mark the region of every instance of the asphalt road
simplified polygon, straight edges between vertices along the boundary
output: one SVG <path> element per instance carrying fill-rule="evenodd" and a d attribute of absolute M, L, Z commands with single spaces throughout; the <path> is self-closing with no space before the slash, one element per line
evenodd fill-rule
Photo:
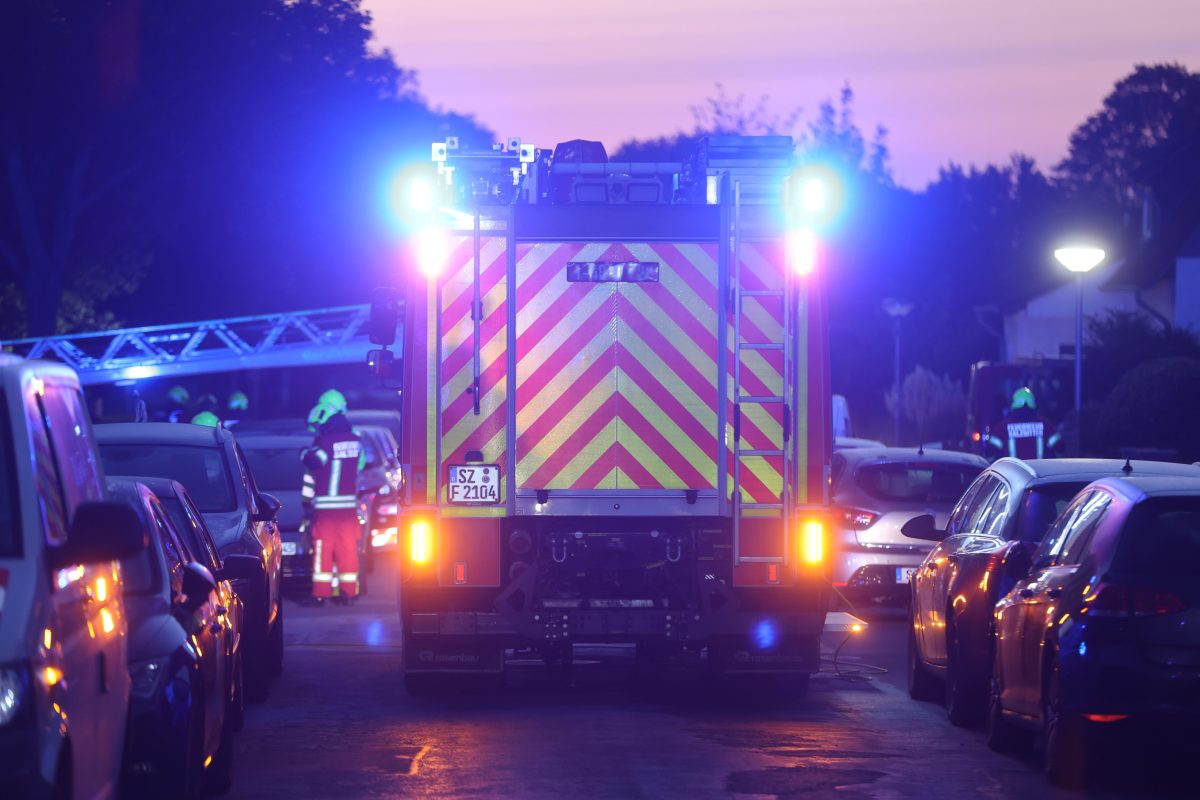
<path fill-rule="evenodd" d="M 837 664 L 814 678 L 807 700 L 787 706 L 728 693 L 714 698 L 695 672 L 673 671 L 654 682 L 634 681 L 631 649 L 618 647 L 577 648 L 575 669 L 565 681 L 529 658 L 512 660 L 502 689 L 483 687 L 439 698 L 410 698 L 399 674 L 400 638 L 393 577 L 376 569 L 368 596 L 352 607 L 309 608 L 290 602 L 286 614 L 286 667 L 266 703 L 251 708 L 239 739 L 232 798 L 658 798 L 829 797 L 844 798 L 1030 798 L 1078 796 L 1048 788 L 1033 757 L 1018 759 L 989 752 L 980 732 L 952 728 L 939 705 L 911 702 L 904 689 L 904 621 L 899 611 L 872 613 L 870 628 L 842 648 Z M 1103 796 L 1133 796 L 1139 782 L 1126 782 Z M 849 675 L 866 665 L 888 670 L 868 677 Z M 830 655 L 846 636 L 829 634 L 824 644 Z"/>

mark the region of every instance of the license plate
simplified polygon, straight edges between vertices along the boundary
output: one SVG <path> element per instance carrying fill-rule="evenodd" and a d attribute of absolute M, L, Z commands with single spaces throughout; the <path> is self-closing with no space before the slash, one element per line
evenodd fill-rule
<path fill-rule="evenodd" d="M 284 541 L 282 544 L 282 556 L 295 556 L 297 553 L 297 543 L 293 541 Z"/>
<path fill-rule="evenodd" d="M 453 503 L 473 504 L 478 503 L 499 503 L 500 469 L 498 465 L 457 465 L 449 467 L 448 494 L 448 502 Z"/>
<path fill-rule="evenodd" d="M 911 579 L 918 569 L 917 567 L 901 567 L 896 569 L 896 583 L 909 583 Z"/>

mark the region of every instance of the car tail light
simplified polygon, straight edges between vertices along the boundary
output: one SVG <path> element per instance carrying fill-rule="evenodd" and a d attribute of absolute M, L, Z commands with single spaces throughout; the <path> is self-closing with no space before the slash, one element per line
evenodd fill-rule
<path fill-rule="evenodd" d="M 870 511 L 854 508 L 842 508 L 837 511 L 840 520 L 849 527 L 855 530 L 864 530 L 870 527 L 878 520 L 880 515 Z"/>
<path fill-rule="evenodd" d="M 1084 612 L 1093 616 L 1125 617 L 1132 616 L 1148 616 L 1174 613 L 1186 610 L 1188 605 L 1181 597 L 1172 592 L 1144 587 L 1128 587 L 1116 584 L 1100 584 L 1092 593 L 1084 599 Z"/>

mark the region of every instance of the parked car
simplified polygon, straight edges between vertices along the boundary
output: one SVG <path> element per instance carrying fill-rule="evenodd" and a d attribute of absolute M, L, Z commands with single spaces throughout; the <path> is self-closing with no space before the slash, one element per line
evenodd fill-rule
<path fill-rule="evenodd" d="M 157 498 L 194 559 L 209 570 L 217 579 L 217 597 L 219 606 L 225 609 L 224 615 L 227 626 L 223 644 L 232 667 L 230 693 L 235 731 L 243 727 L 245 698 L 242 638 L 245 627 L 244 604 L 234 588 L 232 573 L 240 566 L 243 578 L 255 579 L 257 558 L 248 555 L 232 554 L 222 559 L 200 511 L 196 507 L 184 487 L 176 481 L 162 478 L 138 478 Z"/>
<path fill-rule="evenodd" d="M 0 355 L 0 578 L 0 794 L 6 797 L 113 797 L 119 782 L 130 695 L 127 659 L 127 622 L 122 573 L 117 561 L 146 549 L 147 530 L 130 507 L 105 500 L 104 480 L 78 378 L 65 366 Z"/>
<path fill-rule="evenodd" d="M 835 553 L 833 565 L 833 583 L 850 602 L 877 601 L 900 604 L 908 597 L 908 580 L 934 545 L 904 536 L 900 528 L 912 517 L 929 512 L 943 525 L 963 491 L 987 465 L 987 461 L 976 455 L 944 451 L 924 451 L 908 448 L 854 448 L 834 452 L 832 459 L 832 494 L 834 509 Z"/>
<path fill-rule="evenodd" d="M 130 632 L 129 667 L 132 678 L 130 724 L 126 746 L 128 777 L 132 783 L 146 782 L 157 797 L 196 798 L 203 788 L 222 793 L 230 787 L 233 756 L 233 713 L 234 665 L 228 653 L 233 628 L 218 594 L 218 578 L 197 560 L 154 493 L 135 478 L 108 478 L 109 495 L 132 506 L 150 532 L 150 546 L 141 553 L 122 562 Z M 249 555 L 231 555 L 226 572 L 252 576 L 258 572 L 258 561 Z"/>
<path fill-rule="evenodd" d="M 354 425 L 353 430 L 364 443 L 366 463 L 359 480 L 360 513 L 364 526 L 364 545 L 363 572 L 372 571 L 375 550 L 396 546 L 398 539 L 398 496 L 401 474 L 396 440 L 389 429 L 381 425 Z"/>
<path fill-rule="evenodd" d="M 955 507 L 944 530 L 938 529 L 932 516 L 915 517 L 901 531 L 915 539 L 938 541 L 916 572 L 911 583 L 908 665 L 908 690 L 914 699 L 945 699 L 950 720 L 959 726 L 981 721 L 986 708 L 988 683 L 992 667 L 991 634 L 995 604 L 1023 574 L 1047 529 L 1076 494 L 1092 481 L 1111 476 L 1200 476 L 1196 466 L 1165 462 L 1088 459 L 1048 459 L 1024 461 L 1006 457 L 995 462 L 970 485 Z"/>
<path fill-rule="evenodd" d="M 1041 730 L 1046 775 L 1055 784 L 1078 784 L 1088 777 L 1102 752 L 1104 759 L 1127 757 L 1136 741 L 1164 745 L 1194 740 L 1200 729 L 1200 478 L 1105 478 L 1086 487 L 1055 522 L 1033 556 L 1032 568 L 996 606 L 995 656 L 989 698 L 988 741 L 997 750 L 1021 744 L 1033 730 Z M 1125 746 L 1100 747 L 1115 739 Z"/>
<path fill-rule="evenodd" d="M 231 432 L 218 427 L 165 423 L 119 423 L 95 426 L 105 469 L 114 474 L 170 478 L 183 483 L 205 520 L 223 559 L 232 554 L 251 554 L 259 559 L 261 571 L 257 578 L 236 580 L 234 588 L 245 604 L 245 682 L 248 700 L 262 699 L 266 695 L 270 676 L 281 671 L 283 659 L 282 548 L 276 517 L 281 507 L 277 499 L 258 490 L 246 458 Z"/>
<path fill-rule="evenodd" d="M 281 501 L 282 506 L 277 520 L 282 540 L 282 572 L 285 585 L 307 594 L 311 593 L 313 566 L 313 547 L 311 534 L 302 503 L 301 493 L 304 471 L 300 456 L 304 450 L 312 446 L 313 438 L 310 434 L 284 434 L 250 431 L 237 436 L 260 488 L 271 493 Z"/>
<path fill-rule="evenodd" d="M 882 441 L 871 439 L 839 436 L 834 438 L 834 443 L 833 447 L 834 451 L 846 449 L 873 448 L 881 448 L 886 446 Z"/>
<path fill-rule="evenodd" d="M 369 409 L 351 408 L 347 413 L 347 417 L 353 426 L 368 425 L 377 426 L 385 428 L 390 432 L 393 441 L 398 441 L 403 434 L 402 414 L 395 410 Z"/>

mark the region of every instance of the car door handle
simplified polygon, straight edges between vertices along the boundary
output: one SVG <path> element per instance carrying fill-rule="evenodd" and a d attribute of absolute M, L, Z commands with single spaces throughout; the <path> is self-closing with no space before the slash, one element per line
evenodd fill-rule
<path fill-rule="evenodd" d="M 1032 589 L 1028 588 L 1024 588 L 1018 592 L 1019 596 L 1026 599 L 1033 597 L 1035 593 Z"/>
<path fill-rule="evenodd" d="M 1056 587 L 1047 590 L 1046 593 L 1047 597 L 1051 599 L 1056 599 L 1062 596 L 1062 590 L 1060 587 Z"/>

